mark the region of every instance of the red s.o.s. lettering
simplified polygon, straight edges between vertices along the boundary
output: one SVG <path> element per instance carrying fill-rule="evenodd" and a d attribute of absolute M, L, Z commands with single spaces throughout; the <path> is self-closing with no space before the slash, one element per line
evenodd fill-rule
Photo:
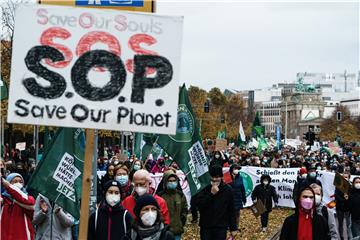
<path fill-rule="evenodd" d="M 65 58 L 65 60 L 64 61 L 54 62 L 48 59 L 45 60 L 46 64 L 58 68 L 63 68 L 67 66 L 71 61 L 73 57 L 73 55 L 70 49 L 65 46 L 61 44 L 55 43 L 53 41 L 54 38 L 59 38 L 64 40 L 70 37 L 71 37 L 71 33 L 65 29 L 60 27 L 51 27 L 43 32 L 40 38 L 40 43 L 43 45 L 47 45 L 55 48 L 61 52 L 62 52 Z"/>

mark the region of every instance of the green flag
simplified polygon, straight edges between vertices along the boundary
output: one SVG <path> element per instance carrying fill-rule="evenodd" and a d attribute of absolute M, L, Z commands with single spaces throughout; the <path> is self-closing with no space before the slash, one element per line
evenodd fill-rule
<path fill-rule="evenodd" d="M 134 151 L 134 153 L 137 159 L 141 159 L 141 153 L 143 137 L 143 133 L 135 133 Z"/>
<path fill-rule="evenodd" d="M 28 186 L 56 203 L 72 215 L 76 219 L 80 219 L 80 206 L 81 190 L 83 166 L 84 162 L 85 138 L 84 130 L 80 129 L 66 128 L 60 128 L 57 132 L 53 139 L 42 160 L 37 167 L 30 180 Z"/>
<path fill-rule="evenodd" d="M 195 118 L 185 85 L 183 85 L 180 90 L 179 95 L 179 99 L 176 135 L 160 135 L 157 142 L 174 160 L 187 177 L 192 196 L 200 191 L 210 183 L 210 178 L 208 171 L 207 159 L 203 148 L 201 138 L 196 123 Z"/>
<path fill-rule="evenodd" d="M 135 138 L 135 146 L 134 148 L 135 154 L 137 158 L 143 160 L 141 161 L 145 161 L 148 157 L 153 151 L 155 152 L 158 150 L 153 150 L 155 143 L 156 145 L 157 135 L 145 133 L 136 133 Z"/>
<path fill-rule="evenodd" d="M 0 101 L 3 100 L 7 99 L 8 97 L 8 88 L 5 82 L 0 80 Z"/>
<path fill-rule="evenodd" d="M 262 154 L 263 150 L 267 148 L 268 146 L 267 142 L 266 141 L 262 136 L 259 140 L 258 138 L 258 142 L 257 155 L 260 156 Z"/>
<path fill-rule="evenodd" d="M 44 132 L 44 147 L 45 151 L 49 148 L 51 141 L 51 137 L 49 129 L 50 128 L 46 126 Z"/>
<path fill-rule="evenodd" d="M 265 131 L 264 127 L 261 124 L 259 113 L 260 112 L 256 112 L 256 114 L 252 127 L 252 133 L 254 137 L 261 137 L 261 135 L 264 135 Z"/>

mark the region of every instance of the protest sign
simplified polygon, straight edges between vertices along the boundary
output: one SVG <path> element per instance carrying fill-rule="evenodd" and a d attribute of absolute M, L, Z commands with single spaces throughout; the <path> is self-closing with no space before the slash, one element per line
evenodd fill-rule
<path fill-rule="evenodd" d="M 121 130 L 136 132 L 150 132 L 164 134 L 175 134 L 176 128 L 177 109 L 179 85 L 179 70 L 183 19 L 179 17 L 168 17 L 144 14 L 85 8 L 58 7 L 46 5 L 25 6 L 21 4 L 16 13 L 12 60 L 11 81 L 8 115 L 8 122 L 17 123 L 100 129 Z"/>
<path fill-rule="evenodd" d="M 26 148 L 26 142 L 18 142 L 20 143 L 16 143 L 16 147 L 15 148 L 21 151 L 25 150 Z"/>
<path fill-rule="evenodd" d="M 258 217 L 266 211 L 266 209 L 262 201 L 259 199 L 258 201 L 251 206 L 250 207 L 250 208 L 253 213 L 255 217 Z"/>
<path fill-rule="evenodd" d="M 222 151 L 227 149 L 227 140 L 225 139 L 216 139 L 215 151 Z"/>

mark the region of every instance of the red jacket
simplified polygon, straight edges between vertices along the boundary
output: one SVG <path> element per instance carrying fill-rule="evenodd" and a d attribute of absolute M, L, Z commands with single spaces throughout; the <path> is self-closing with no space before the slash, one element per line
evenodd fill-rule
<path fill-rule="evenodd" d="M 34 240 L 34 231 L 33 227 L 32 222 L 34 211 L 35 199 L 31 196 L 24 193 L 15 187 L 11 185 L 5 188 L 7 192 L 12 196 L 14 200 L 12 200 L 6 197 L 3 198 L 2 208 L 0 220 L 1 228 L 1 240 Z"/>
<path fill-rule="evenodd" d="M 153 194 L 153 196 L 157 202 L 160 208 L 160 211 L 164 219 L 164 224 L 169 225 L 170 225 L 170 217 L 167 205 L 165 200 L 161 197 L 155 194 Z M 124 199 L 122 202 L 122 206 L 126 209 L 127 209 L 134 219 L 137 220 L 137 219 L 134 213 L 134 209 L 136 202 L 135 197 L 134 199 L 134 194 L 132 194 Z"/>

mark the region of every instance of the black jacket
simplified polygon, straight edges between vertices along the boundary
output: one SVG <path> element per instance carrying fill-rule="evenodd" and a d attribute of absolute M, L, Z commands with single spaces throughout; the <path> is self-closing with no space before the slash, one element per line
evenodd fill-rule
<path fill-rule="evenodd" d="M 336 187 L 335 191 L 335 195 L 336 209 L 337 210 L 344 212 L 345 212 L 349 211 L 348 207 L 346 203 L 346 201 L 344 197 L 344 193 L 339 190 Z"/>
<path fill-rule="evenodd" d="M 242 209 L 246 202 L 246 196 L 245 189 L 242 176 L 239 174 L 237 174 L 235 178 L 229 185 L 231 186 L 234 196 L 234 205 L 236 210 Z"/>
<path fill-rule="evenodd" d="M 302 181 L 299 187 L 299 189 L 301 189 L 309 186 L 314 183 L 315 183 L 321 187 L 322 187 L 322 183 L 316 178 L 318 177 L 314 178 L 311 178 L 308 174 L 307 177 L 304 181 Z"/>
<path fill-rule="evenodd" d="M 298 228 L 298 213 L 294 213 L 294 214 L 286 218 L 283 224 L 281 231 L 280 240 L 297 240 Z M 312 229 L 312 239 L 315 240 L 328 240 L 329 238 L 328 232 L 327 229 L 327 223 L 322 216 L 317 215 L 314 210 L 314 214 L 312 224 L 313 228 Z"/>
<path fill-rule="evenodd" d="M 109 223 L 111 220 L 110 233 L 110 240 L 121 240 L 130 239 L 129 236 L 131 228 L 133 221 L 130 213 L 126 212 L 125 218 L 124 220 L 125 209 L 119 204 L 115 205 L 114 207 L 110 207 L 104 200 L 100 205 L 96 212 L 90 215 L 89 222 L 88 240 L 97 240 L 108 239 L 108 229 Z M 97 218 L 95 223 L 96 213 L 97 211 Z"/>
<path fill-rule="evenodd" d="M 359 221 L 360 219 L 360 209 L 359 205 L 360 201 L 360 190 L 354 188 L 351 188 L 350 192 L 349 190 L 349 198 L 347 206 L 349 207 L 349 210 L 351 215 L 351 219 L 354 221 Z"/>
<path fill-rule="evenodd" d="M 269 184 L 265 186 L 263 183 L 260 184 L 255 187 L 252 193 L 251 197 L 254 202 L 255 198 L 256 200 L 260 199 L 263 203 L 265 205 L 266 209 L 268 212 L 272 211 L 272 199 L 277 205 L 278 201 L 278 196 L 277 194 L 274 186 L 270 185 L 271 179 L 268 175 L 262 175 L 260 181 L 262 182 L 264 178 L 268 178 L 269 180 Z"/>
<path fill-rule="evenodd" d="M 215 195 L 211 193 L 211 185 L 208 186 L 201 191 L 196 197 L 195 202 L 198 207 L 200 214 L 200 219 L 199 226 L 205 228 L 227 228 L 229 227 L 231 231 L 237 230 L 236 218 L 234 204 L 234 198 L 232 190 L 230 186 L 222 182 L 219 187 L 219 192 Z"/>

